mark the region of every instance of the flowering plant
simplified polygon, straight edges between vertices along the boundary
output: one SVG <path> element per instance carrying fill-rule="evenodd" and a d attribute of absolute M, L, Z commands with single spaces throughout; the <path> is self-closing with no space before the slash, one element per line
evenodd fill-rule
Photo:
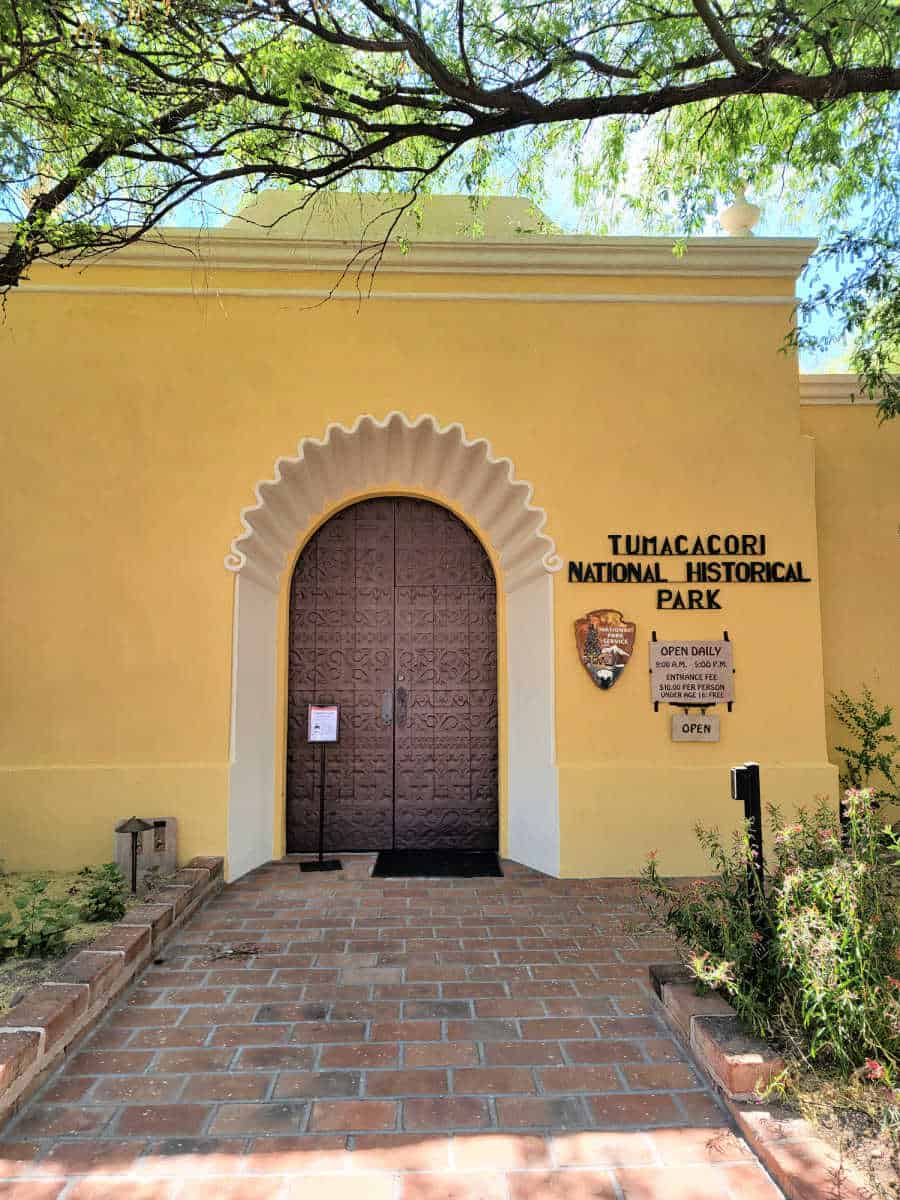
<path fill-rule="evenodd" d="M 661 878 L 655 859 L 642 871 L 642 895 L 646 908 L 678 937 L 686 965 L 701 985 L 722 992 L 751 1029 L 762 1036 L 773 1036 L 847 1074 L 862 1069 L 868 1079 L 895 1080 L 900 1056 L 900 987 L 895 976 L 900 938 L 897 867 L 900 862 L 900 838 L 879 822 L 873 789 L 850 789 L 845 793 L 843 829 L 833 809 L 823 801 L 811 811 L 801 809 L 793 823 L 786 824 L 775 807 L 768 811 L 774 834 L 770 841 L 769 871 L 762 890 L 749 866 L 754 861 L 746 828 L 739 831 L 727 846 L 717 832 L 698 827 L 697 834 L 717 873 L 710 881 L 677 887 Z"/>
<path fill-rule="evenodd" d="M 641 873 L 641 899 L 650 916 L 677 935 L 685 964 L 702 988 L 723 991 L 748 1026 L 761 1035 L 768 1027 L 767 999 L 774 985 L 770 941 L 758 927 L 760 912 L 766 913 L 758 895 L 748 888 L 748 863 L 752 862 L 752 849 L 746 827 L 740 828 L 726 844 L 717 831 L 697 825 L 694 832 L 716 871 L 711 879 L 696 879 L 686 887 L 675 886 L 661 878 L 656 857 L 651 857 Z"/>

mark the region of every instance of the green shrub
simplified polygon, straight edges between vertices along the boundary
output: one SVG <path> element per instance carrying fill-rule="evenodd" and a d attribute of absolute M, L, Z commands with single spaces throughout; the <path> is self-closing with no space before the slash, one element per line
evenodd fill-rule
<path fill-rule="evenodd" d="M 117 920 L 123 916 L 126 910 L 126 882 L 119 867 L 112 862 L 97 867 L 87 868 L 80 872 L 86 879 L 86 884 L 80 898 L 80 912 L 83 919 L 88 922 L 111 921 Z"/>
<path fill-rule="evenodd" d="M 893 731 L 893 711 L 891 706 L 880 708 L 868 687 L 863 686 L 861 699 L 855 700 L 845 690 L 834 695 L 831 707 L 837 719 L 856 739 L 858 744 L 854 746 L 838 745 L 834 748 L 844 756 L 845 766 L 841 773 L 841 782 L 845 788 L 856 789 L 876 787 L 880 801 L 895 804 L 900 803 L 900 769 L 895 760 L 900 753 L 900 741 Z"/>
<path fill-rule="evenodd" d="M 29 958 L 60 956 L 66 949 L 65 933 L 76 922 L 77 914 L 74 908 L 67 900 L 55 899 L 45 895 L 49 882 L 42 878 L 35 878 L 26 882 L 13 899 L 16 914 L 0 913 L 0 954 L 4 957 L 11 955 Z"/>
<path fill-rule="evenodd" d="M 672 887 L 659 875 L 655 851 L 641 874 L 641 897 L 651 916 L 677 936 L 685 963 L 703 988 L 724 991 L 746 1025 L 759 1035 L 767 1033 L 769 997 L 773 989 L 776 969 L 771 952 L 771 938 L 761 935 L 754 915 L 760 910 L 767 915 L 767 910 L 758 904 L 758 895 L 748 891 L 747 863 L 751 861 L 752 851 L 746 829 L 736 832 L 728 845 L 722 841 L 717 831 L 697 825 L 694 830 L 716 873 L 712 879 L 696 879 L 686 888 Z"/>
<path fill-rule="evenodd" d="M 849 789 L 845 795 L 845 844 L 832 814 L 823 814 L 818 822 L 797 823 L 803 834 L 797 838 L 795 824 L 776 835 L 778 874 L 772 897 L 779 964 L 785 973 L 780 981 L 781 1017 L 788 1027 L 802 1030 L 810 1058 L 821 1058 L 846 1073 L 870 1060 L 879 1061 L 894 1073 L 900 1058 L 900 985 L 892 972 L 900 973 L 896 959 L 900 938 L 895 872 L 900 864 L 900 841 L 877 820 L 871 790 Z M 813 857 L 811 840 L 818 842 L 818 857 Z"/>
<path fill-rule="evenodd" d="M 726 848 L 716 832 L 698 829 L 698 835 L 716 870 L 716 878 L 679 889 L 664 882 L 653 859 L 642 873 L 642 895 L 649 910 L 680 939 L 686 964 L 700 984 L 723 992 L 753 1032 L 783 1041 L 802 1054 L 847 1074 L 874 1062 L 895 1078 L 900 1058 L 900 983 L 895 977 L 900 936 L 897 883 L 900 840 L 877 820 L 872 791 L 850 789 L 846 794 L 844 839 L 834 811 L 824 803 L 786 827 L 774 807 L 769 813 L 777 829 L 769 855 L 769 871 L 763 896 L 748 894 L 747 869 L 751 851 L 745 830 Z"/>

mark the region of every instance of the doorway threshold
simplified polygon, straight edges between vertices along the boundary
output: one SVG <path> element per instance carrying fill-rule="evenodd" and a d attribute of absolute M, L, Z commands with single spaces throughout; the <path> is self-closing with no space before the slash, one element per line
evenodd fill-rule
<path fill-rule="evenodd" d="M 502 877 L 503 873 L 496 851 L 437 850 L 386 850 L 379 853 L 372 873 L 373 877 L 473 878 L 478 877 Z"/>

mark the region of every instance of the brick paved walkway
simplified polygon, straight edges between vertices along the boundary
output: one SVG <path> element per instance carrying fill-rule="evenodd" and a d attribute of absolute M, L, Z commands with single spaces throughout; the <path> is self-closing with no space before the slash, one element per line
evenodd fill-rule
<path fill-rule="evenodd" d="M 725 1114 L 664 1027 L 646 983 L 646 963 L 666 956 L 659 937 L 635 937 L 636 908 L 624 887 L 586 881 L 553 881 L 509 863 L 504 880 L 390 881 L 368 879 L 371 857 L 346 857 L 343 876 L 301 876 L 295 864 L 271 864 L 227 889 L 194 919 L 1 1136 L 0 1196 L 26 1200 L 214 1200 L 607 1200 L 778 1200 L 781 1194 L 728 1124 Z M 254 953 L 222 958 L 223 950 L 243 944 Z"/>

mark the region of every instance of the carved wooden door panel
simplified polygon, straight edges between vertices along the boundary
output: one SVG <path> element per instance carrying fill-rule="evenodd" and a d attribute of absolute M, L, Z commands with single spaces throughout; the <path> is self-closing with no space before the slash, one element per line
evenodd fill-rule
<path fill-rule="evenodd" d="M 392 692 L 394 668 L 393 553 L 394 504 L 388 499 L 371 501 L 344 510 L 324 525 L 304 548 L 293 574 L 291 597 L 288 699 L 287 814 L 287 848 L 292 852 L 317 848 L 319 811 L 317 749 L 305 741 L 308 703 L 341 704 L 340 741 L 327 749 L 325 845 L 330 849 L 359 850 L 391 845 L 393 833 L 393 729 L 382 717 L 383 696 Z"/>
<path fill-rule="evenodd" d="M 497 787 L 496 596 L 492 567 L 480 543 L 452 513 L 425 501 L 391 498 L 362 502 L 339 513 L 313 536 L 296 564 L 291 591 L 288 703 L 287 821 L 289 853 L 316 849 L 318 824 L 317 750 L 306 743 L 306 711 L 308 703 L 341 703 L 340 743 L 327 749 L 326 848 L 334 852 L 398 847 L 479 849 L 497 847 Z"/>
<path fill-rule="evenodd" d="M 395 547 L 396 576 L 395 846 L 401 848 L 491 849 L 497 847 L 497 711 L 496 602 L 493 572 L 483 548 L 466 526 L 445 509 L 422 501 L 406 501 L 397 508 Z"/>

